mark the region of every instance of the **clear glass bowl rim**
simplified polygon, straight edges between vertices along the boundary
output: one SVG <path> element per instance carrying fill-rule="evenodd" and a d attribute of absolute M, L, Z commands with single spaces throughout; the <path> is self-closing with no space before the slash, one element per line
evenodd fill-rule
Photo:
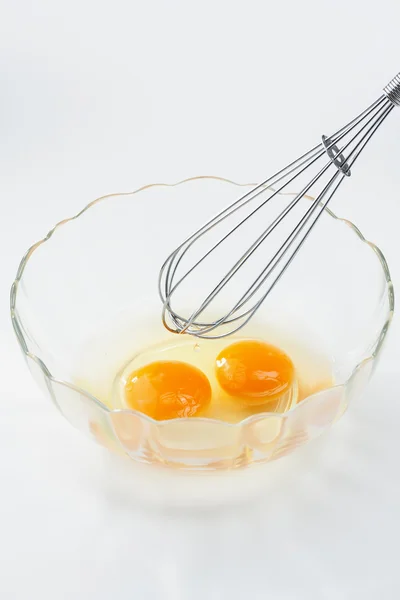
<path fill-rule="evenodd" d="M 57 229 L 79 218 L 97 204 L 105 200 L 117 197 L 135 195 L 147 189 L 155 187 L 175 187 L 190 182 L 204 180 L 214 180 L 234 185 L 238 187 L 256 187 L 256 183 L 239 183 L 226 178 L 217 176 L 202 175 L 188 178 L 175 183 L 154 183 L 145 185 L 130 192 L 111 193 L 100 197 L 92 201 L 76 214 L 59 222 L 48 232 L 46 236 L 33 244 L 23 256 L 19 264 L 15 278 L 10 291 L 10 315 L 14 331 L 21 349 L 25 356 L 34 361 L 42 371 L 44 377 L 52 382 L 63 385 L 83 395 L 107 413 L 130 413 L 157 426 L 175 421 L 191 421 L 190 417 L 161 421 L 157 421 L 141 412 L 127 409 L 111 409 L 87 391 L 74 385 L 69 382 L 55 378 L 41 359 L 29 350 L 28 346 L 23 334 L 24 327 L 17 310 L 18 289 L 28 262 L 37 248 L 49 241 Z M 388 265 L 384 255 L 377 245 L 366 239 L 358 227 L 348 219 L 340 218 L 327 207 L 324 211 L 334 220 L 342 222 L 350 228 L 360 241 L 370 247 L 376 254 L 380 262 L 387 285 L 388 310 L 384 324 L 377 337 L 374 351 L 355 366 L 347 382 L 333 386 L 327 389 L 344 388 L 362 366 L 376 358 L 380 351 L 389 329 L 394 311 L 394 290 Z M 248 417 L 236 423 L 229 423 L 216 419 L 197 417 L 196 421 L 221 424 L 225 426 L 237 428 L 264 417 L 284 415 L 265 411 Z M 301 406 L 328 390 L 323 390 L 309 396 L 286 412 L 285 416 L 296 411 Z M 312 200 L 311 196 L 306 196 Z"/>

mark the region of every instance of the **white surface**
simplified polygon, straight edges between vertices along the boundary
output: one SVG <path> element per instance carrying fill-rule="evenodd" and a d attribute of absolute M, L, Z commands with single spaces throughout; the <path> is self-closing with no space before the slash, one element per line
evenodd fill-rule
<path fill-rule="evenodd" d="M 277 3 L 206 0 L 197 4 L 178 0 L 140 2 L 72 0 L 68 3 L 39 0 L 35 2 L 2 0 L 0 31 L 1 185 L 0 257 L 0 366 L 3 399 L 0 416 L 0 566 L 0 597 L 5 600 L 130 599 L 190 600 L 251 599 L 298 600 L 397 599 L 400 595 L 398 576 L 400 412 L 398 376 L 400 328 L 395 320 L 385 353 L 367 396 L 326 436 L 290 457 L 270 465 L 265 491 L 258 500 L 208 511 L 143 508 L 110 477 L 101 451 L 70 428 L 36 390 L 21 359 L 8 322 L 8 289 L 23 251 L 58 220 L 77 211 L 82 205 L 104 193 L 130 190 L 152 181 L 174 181 L 197 174 L 216 174 L 242 181 L 257 181 L 365 107 L 400 68 L 398 46 L 399 0 L 359 1 L 288 0 Z M 355 191 L 351 207 L 335 199 L 335 211 L 351 218 L 386 252 L 396 287 L 400 284 L 398 224 L 400 216 L 400 114 L 393 114 L 364 155 L 348 185 Z"/>

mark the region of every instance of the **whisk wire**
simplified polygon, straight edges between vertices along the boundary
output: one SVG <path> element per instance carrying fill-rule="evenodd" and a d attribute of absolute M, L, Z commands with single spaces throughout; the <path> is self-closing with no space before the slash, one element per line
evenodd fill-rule
<path fill-rule="evenodd" d="M 165 326 L 172 331 L 181 333 L 186 332 L 199 337 L 210 338 L 224 337 L 244 327 L 256 312 L 292 262 L 344 179 L 351 174 L 351 168 L 370 139 L 400 100 L 400 73 L 384 90 L 384 94 L 350 122 L 330 136 L 322 136 L 322 142 L 258 185 L 221 211 L 180 244 L 168 257 L 161 268 L 159 278 L 159 293 L 163 303 L 162 319 Z M 172 309 L 173 296 L 180 285 L 224 242 L 278 195 L 286 194 L 287 187 L 324 156 L 328 158 L 327 162 L 263 231 L 212 289 L 187 319 Z M 247 289 L 223 316 L 210 322 L 203 322 L 198 319 L 261 245 L 278 227 L 290 213 L 324 176 L 331 168 L 335 170 L 295 226 Z M 198 240 L 259 197 L 261 201 L 236 223 L 191 266 L 178 276 L 178 270 L 182 260 Z M 214 330 L 233 323 L 235 327 L 221 333 Z M 259 291 L 261 295 L 249 309 L 250 302 Z M 280 269 L 271 280 L 272 275 L 281 263 Z M 266 192 L 270 193 L 265 199 L 262 195 Z M 277 189 L 271 187 L 280 184 Z"/>
<path fill-rule="evenodd" d="M 245 205 L 266 191 L 265 185 L 275 185 L 284 177 L 276 178 L 286 169 L 283 169 L 273 176 L 257 186 L 222 211 L 215 217 L 202 226 L 197 232 L 185 240 L 168 258 L 161 269 L 160 276 L 161 280 L 165 265 L 168 263 L 168 268 L 165 285 L 165 294 L 166 298 L 171 295 L 177 286 L 219 246 L 242 225 L 268 202 L 282 191 L 287 185 L 293 181 L 307 169 L 312 164 L 320 158 L 325 152 L 334 148 L 338 141 L 353 129 L 360 122 L 360 116 L 344 127 L 337 133 L 332 136 L 330 143 L 323 146 L 319 145 L 301 157 L 307 156 L 318 149 L 310 158 L 296 165 L 296 167 L 286 172 L 284 176 L 289 175 L 306 163 L 306 166 L 292 178 L 279 188 L 261 204 L 249 215 L 241 221 L 216 244 L 197 262 L 188 270 L 170 290 L 168 295 L 167 291 L 172 284 L 176 271 L 184 255 L 197 240 L 208 231 L 230 216 Z M 386 99 L 384 95 L 370 107 L 361 114 L 365 117 L 381 103 Z M 239 206 L 238 204 L 247 198 L 247 200 Z M 295 164 L 298 161 L 294 161 L 288 168 Z M 326 171 L 322 170 L 316 177 Z M 174 264 L 174 259 L 178 256 L 177 260 Z M 302 192 L 305 194 L 307 190 Z M 253 194 L 256 190 L 257 194 Z M 171 275 L 172 266 L 173 270 Z"/>

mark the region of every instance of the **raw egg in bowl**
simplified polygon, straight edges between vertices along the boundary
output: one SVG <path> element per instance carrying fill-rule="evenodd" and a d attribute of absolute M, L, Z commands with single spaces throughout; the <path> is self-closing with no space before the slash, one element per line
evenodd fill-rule
<path fill-rule="evenodd" d="M 202 223 L 252 187 L 213 177 L 196 177 L 174 185 L 151 184 L 132 193 L 109 195 L 94 201 L 77 215 L 62 221 L 28 250 L 21 262 L 11 292 L 11 318 L 19 344 L 34 378 L 68 421 L 103 447 L 139 462 L 189 470 L 226 470 L 274 460 L 294 451 L 329 428 L 363 392 L 380 352 L 392 317 L 394 298 L 388 266 L 379 248 L 364 239 L 357 227 L 326 209 L 296 260 L 250 322 L 239 333 L 217 340 L 204 340 L 168 332 L 162 324 L 156 277 L 167 253 L 197 223 Z M 203 274 L 199 275 L 193 294 L 204 286 Z M 229 251 L 224 258 L 229 269 Z"/>

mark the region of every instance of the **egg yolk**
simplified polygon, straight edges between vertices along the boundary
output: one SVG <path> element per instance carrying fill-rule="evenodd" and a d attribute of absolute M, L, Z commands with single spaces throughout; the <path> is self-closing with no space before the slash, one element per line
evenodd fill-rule
<path fill-rule="evenodd" d="M 131 373 L 125 385 L 125 395 L 128 406 L 133 409 L 140 411 L 157 420 L 164 420 L 182 417 L 190 417 L 196 415 L 210 403 L 211 397 L 211 387 L 208 379 L 203 372 L 189 364 L 178 361 L 157 361 L 144 366 Z"/>
<path fill-rule="evenodd" d="M 275 399 L 290 389 L 294 379 L 294 366 L 290 358 L 281 350 L 273 346 L 260 341 L 252 340 L 243 340 L 229 345 L 221 351 L 216 360 L 216 376 L 220 386 L 231 396 L 240 397 L 244 403 L 250 406 L 262 405 Z"/>

